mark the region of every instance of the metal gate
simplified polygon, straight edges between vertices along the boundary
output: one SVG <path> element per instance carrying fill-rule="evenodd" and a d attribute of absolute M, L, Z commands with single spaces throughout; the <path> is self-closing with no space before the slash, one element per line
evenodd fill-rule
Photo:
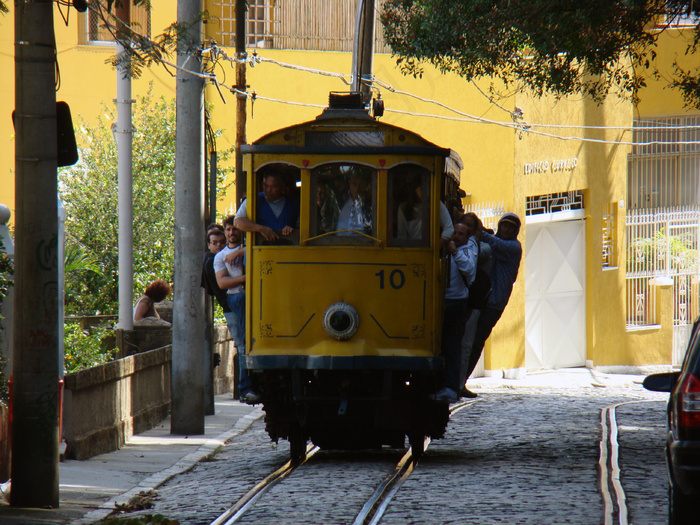
<path fill-rule="evenodd" d="M 628 210 L 626 219 L 627 239 L 626 283 L 627 293 L 627 329 L 656 324 L 655 304 L 649 282 L 653 277 L 663 276 L 673 278 L 674 304 L 674 333 L 673 364 L 678 366 L 682 363 L 690 329 L 694 320 L 700 312 L 700 252 L 699 248 L 700 230 L 700 207 L 679 207 L 650 210 Z"/>

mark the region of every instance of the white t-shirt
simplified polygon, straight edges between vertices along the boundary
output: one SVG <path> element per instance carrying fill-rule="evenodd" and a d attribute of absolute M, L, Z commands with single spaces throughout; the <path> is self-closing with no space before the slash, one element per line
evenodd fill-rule
<path fill-rule="evenodd" d="M 231 264 L 226 263 L 224 259 L 227 254 L 238 249 L 244 245 L 239 245 L 234 248 L 230 248 L 228 245 L 216 254 L 213 263 L 215 274 L 218 274 L 221 270 L 226 269 L 230 277 L 238 277 L 243 275 L 244 261 L 242 256 Z M 227 294 L 235 294 L 243 291 L 243 286 L 242 284 L 227 290 Z"/>

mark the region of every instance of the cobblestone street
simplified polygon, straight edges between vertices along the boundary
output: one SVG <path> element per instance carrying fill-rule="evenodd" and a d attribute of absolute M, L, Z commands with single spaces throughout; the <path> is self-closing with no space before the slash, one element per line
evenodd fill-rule
<path fill-rule="evenodd" d="M 666 394 L 650 393 L 637 384 L 610 386 L 529 387 L 485 384 L 476 389 L 480 397 L 452 416 L 445 438 L 432 441 L 423 459 L 392 501 L 380 523 L 388 524 L 424 523 L 533 524 L 563 524 L 596 525 L 604 522 L 604 507 L 599 487 L 600 411 L 611 404 L 626 403 L 616 408 L 619 430 L 621 481 L 627 499 L 629 523 L 636 525 L 665 523 L 667 510 L 664 454 Z M 352 523 L 364 503 L 393 468 L 405 451 L 387 449 L 379 451 L 342 452 L 321 451 L 262 497 L 240 523 Z M 203 462 L 158 488 L 154 508 L 127 515 L 160 513 L 183 524 L 209 523 L 247 491 L 288 459 L 288 443 L 281 440 L 278 446 L 270 443 L 260 418 L 251 429 L 218 451 L 212 461 Z"/>

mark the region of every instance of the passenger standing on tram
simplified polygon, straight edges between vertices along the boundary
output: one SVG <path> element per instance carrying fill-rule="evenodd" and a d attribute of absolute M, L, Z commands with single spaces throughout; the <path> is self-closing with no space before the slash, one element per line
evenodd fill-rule
<path fill-rule="evenodd" d="M 482 234 L 482 240 L 490 245 L 492 250 L 492 266 L 490 275 L 492 290 L 485 307 L 481 312 L 477 325 L 466 375 L 467 380 L 472 373 L 483 351 L 484 345 L 496 323 L 500 318 L 509 300 L 518 272 L 519 266 L 522 256 L 522 247 L 517 238 L 521 225 L 520 218 L 514 213 L 506 213 L 499 220 L 497 231 L 495 235 L 486 231 Z M 475 397 L 463 385 L 467 397 Z"/>
<path fill-rule="evenodd" d="M 214 296 L 224 312 L 230 312 L 227 302 L 227 293 L 219 287 L 216 278 L 216 273 L 213 266 L 215 255 L 221 251 L 226 245 L 226 241 L 224 231 L 222 226 L 217 224 L 213 224 L 208 227 L 206 238 L 207 247 L 203 259 L 201 286 L 209 296 Z M 212 365 L 217 367 L 220 363 L 220 355 L 214 352 Z"/>
<path fill-rule="evenodd" d="M 468 376 L 469 361 L 478 323 L 482 308 L 473 306 L 464 330 L 461 347 L 460 385 L 462 385 L 460 393 L 461 397 L 477 397 L 476 394 L 466 389 L 464 385 Z M 492 266 L 491 253 L 492 251 L 490 245 L 481 240 L 483 229 L 483 224 L 477 215 L 471 211 L 462 216 L 459 222 L 466 225 L 469 235 L 475 237 L 479 245 L 477 267 L 489 274 Z"/>
<path fill-rule="evenodd" d="M 244 265 L 245 257 L 245 247 L 242 243 L 242 234 L 234 225 L 234 216 L 232 215 L 223 220 L 227 244 L 214 258 L 214 269 L 216 273 L 216 280 L 219 287 L 227 291 L 227 303 L 230 311 L 224 313 L 231 336 L 235 343 L 239 358 L 239 391 L 241 400 L 251 405 L 260 402 L 260 396 L 253 390 L 245 362 L 245 293 L 244 289 L 245 279 Z"/>
<path fill-rule="evenodd" d="M 241 231 L 259 233 L 268 241 L 277 241 L 281 235 L 286 237 L 290 235 L 299 224 L 300 205 L 298 200 L 289 190 L 284 173 L 277 168 L 268 168 L 262 179 L 263 191 L 257 194 L 257 224 L 247 217 L 247 201 L 243 201 L 237 211 L 235 218 L 235 227 Z"/>
<path fill-rule="evenodd" d="M 445 303 L 442 330 L 441 354 L 445 360 L 443 387 L 434 396 L 434 400 L 453 402 L 459 401 L 461 357 L 461 343 L 469 313 L 467 304 L 468 292 L 467 283 L 472 284 L 476 274 L 478 245 L 475 237 L 469 237 L 467 227 L 463 224 L 459 223 L 454 226 L 454 232 L 452 240 L 447 243 L 447 251 L 449 255 L 449 278 L 448 285 L 445 291 Z"/>

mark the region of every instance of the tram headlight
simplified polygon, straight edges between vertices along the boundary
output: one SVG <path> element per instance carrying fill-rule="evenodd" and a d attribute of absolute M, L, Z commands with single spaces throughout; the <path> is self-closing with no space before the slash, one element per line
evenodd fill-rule
<path fill-rule="evenodd" d="M 347 340 L 355 334 L 359 326 L 359 315 L 354 307 L 344 302 L 331 304 L 326 310 L 323 319 L 323 326 L 327 333 L 332 337 L 338 340 Z"/>

